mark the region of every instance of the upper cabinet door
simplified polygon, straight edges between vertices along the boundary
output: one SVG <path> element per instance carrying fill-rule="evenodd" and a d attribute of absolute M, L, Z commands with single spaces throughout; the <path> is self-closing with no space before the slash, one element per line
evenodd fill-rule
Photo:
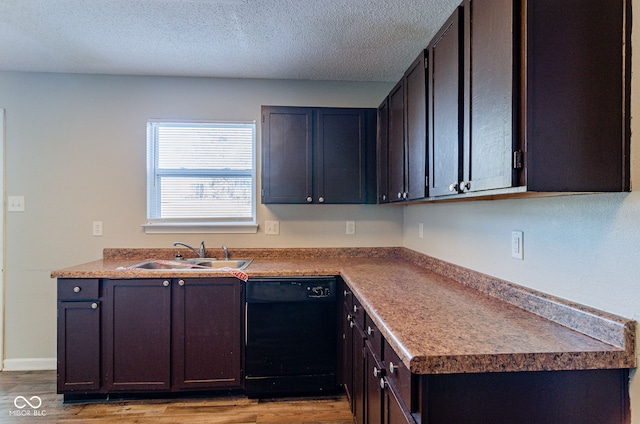
<path fill-rule="evenodd" d="M 514 94 L 514 78 L 517 74 L 514 70 L 514 35 L 518 30 L 514 25 L 513 0 L 465 0 L 465 72 L 464 76 L 465 90 L 465 104 L 463 164 L 463 179 L 458 188 L 462 191 L 474 191 L 510 187 L 514 184 L 513 153 L 517 142 L 514 132 L 515 125 L 514 114 L 517 98 Z"/>
<path fill-rule="evenodd" d="M 378 203 L 388 203 L 390 199 L 389 196 L 389 98 L 387 97 L 378 108 L 377 131 L 377 177 Z"/>
<path fill-rule="evenodd" d="M 426 81 L 426 58 L 423 51 L 412 64 L 405 74 L 404 78 L 405 84 L 405 102 L 406 134 L 405 140 L 406 148 L 406 168 L 407 200 L 421 199 L 427 196 L 426 173 L 427 153 L 426 147 L 427 141 L 427 114 L 426 110 L 427 102 L 426 96 L 427 92 Z"/>
<path fill-rule="evenodd" d="M 313 108 L 288 107 L 268 107 L 264 106 L 262 112 L 262 203 L 308 203 L 313 194 L 312 169 L 312 143 L 314 120 Z"/>
<path fill-rule="evenodd" d="M 368 178 L 373 178 L 375 188 L 375 118 L 376 110 L 346 108 L 342 109 L 328 108 L 319 108 L 317 114 L 317 135 L 315 139 L 315 156 L 314 160 L 315 178 L 314 203 L 353 204 L 365 203 L 369 200 L 368 191 Z M 372 152 L 374 161 L 369 163 Z M 370 200 L 375 203 L 375 198 Z"/>
<path fill-rule="evenodd" d="M 527 189 L 531 191 L 576 191 L 597 192 L 630 191 L 630 117 L 631 0 L 590 0 L 577 3 L 553 0 L 536 0 L 525 2 L 526 19 L 523 27 L 526 52 L 525 85 L 525 159 Z"/>
<path fill-rule="evenodd" d="M 428 101 L 430 134 L 429 141 L 429 196 L 437 196 L 458 193 L 458 185 L 461 175 L 461 160 L 463 112 L 462 104 L 463 94 L 463 80 L 462 76 L 463 54 L 462 42 L 463 38 L 463 22 L 462 7 L 458 7 L 434 39 L 429 48 L 429 103 Z"/>
<path fill-rule="evenodd" d="M 392 90 L 389 96 L 388 159 L 389 201 L 401 201 L 406 199 L 405 180 L 405 161 L 404 140 L 405 128 L 404 109 L 405 105 L 404 96 L 404 82 L 402 79 Z"/>

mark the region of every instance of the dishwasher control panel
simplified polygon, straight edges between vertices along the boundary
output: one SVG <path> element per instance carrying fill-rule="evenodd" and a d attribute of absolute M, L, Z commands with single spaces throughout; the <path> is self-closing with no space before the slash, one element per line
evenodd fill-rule
<path fill-rule="evenodd" d="M 246 283 L 246 303 L 285 302 L 296 302 L 335 301 L 336 297 L 336 281 L 335 277 L 306 277 L 268 277 L 250 278 Z"/>
<path fill-rule="evenodd" d="M 307 286 L 307 298 L 327 298 L 332 296 L 332 292 L 330 287 L 326 285 L 315 285 L 311 286 Z"/>

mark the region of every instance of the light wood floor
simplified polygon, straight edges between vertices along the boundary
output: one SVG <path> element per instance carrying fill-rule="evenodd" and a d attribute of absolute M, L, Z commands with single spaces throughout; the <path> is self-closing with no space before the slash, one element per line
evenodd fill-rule
<path fill-rule="evenodd" d="M 47 423 L 120 423 L 160 424 L 169 423 L 279 423 L 353 424 L 353 420 L 345 397 L 341 396 L 320 400 L 305 399 L 255 400 L 244 397 L 231 397 L 188 399 L 119 401 L 63 404 L 62 395 L 56 394 L 55 371 L 6 372 L 0 372 L 0 423 L 30 424 Z M 43 401 L 39 408 L 33 409 L 24 403 L 22 399 L 15 400 L 18 396 L 22 396 L 28 400 L 37 395 Z M 31 415 L 17 416 L 20 410 Z M 13 401 L 25 407 L 21 410 L 17 408 Z M 35 411 L 41 416 L 35 416 L 31 411 Z"/>

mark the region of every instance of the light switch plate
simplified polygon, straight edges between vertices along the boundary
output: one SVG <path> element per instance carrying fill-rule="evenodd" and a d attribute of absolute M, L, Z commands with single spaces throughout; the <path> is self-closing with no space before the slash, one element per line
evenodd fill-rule
<path fill-rule="evenodd" d="M 524 260 L 523 247 L 524 247 L 523 238 L 523 231 L 512 231 L 511 238 L 511 254 L 512 258 L 520 260 Z"/>

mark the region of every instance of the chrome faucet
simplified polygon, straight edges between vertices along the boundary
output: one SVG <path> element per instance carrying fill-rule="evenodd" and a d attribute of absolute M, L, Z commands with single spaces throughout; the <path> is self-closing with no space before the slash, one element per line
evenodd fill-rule
<path fill-rule="evenodd" d="M 199 251 L 197 250 L 193 247 L 185 243 L 181 242 L 175 242 L 174 241 L 173 246 L 181 245 L 191 250 L 200 258 L 204 258 L 206 254 L 205 253 L 205 244 L 203 240 L 200 244 Z"/>
<path fill-rule="evenodd" d="M 229 260 L 229 256 L 228 249 L 226 245 L 222 245 L 221 247 L 223 250 L 224 254 L 224 258 L 225 260 Z"/>

